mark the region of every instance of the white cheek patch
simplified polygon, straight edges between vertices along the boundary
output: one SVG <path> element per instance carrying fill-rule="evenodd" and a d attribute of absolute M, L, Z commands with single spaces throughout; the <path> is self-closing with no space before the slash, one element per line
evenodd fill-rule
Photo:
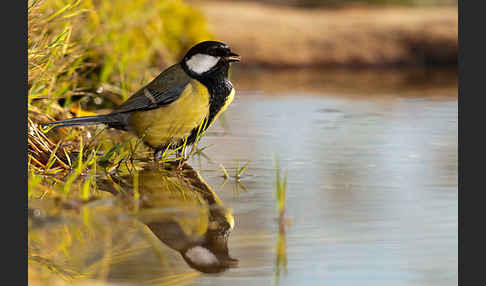
<path fill-rule="evenodd" d="M 206 72 L 213 68 L 218 62 L 220 58 L 204 54 L 195 54 L 190 58 L 186 61 L 187 67 L 193 72 L 199 74 L 205 73 Z"/>
<path fill-rule="evenodd" d="M 211 265 L 218 264 L 219 262 L 215 255 L 205 248 L 200 246 L 197 246 L 190 248 L 185 254 L 187 258 L 194 263 L 198 265 Z"/>

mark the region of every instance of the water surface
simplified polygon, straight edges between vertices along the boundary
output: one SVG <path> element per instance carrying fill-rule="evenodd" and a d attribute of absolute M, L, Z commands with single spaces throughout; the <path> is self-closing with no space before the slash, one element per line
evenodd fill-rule
<path fill-rule="evenodd" d="M 457 224 L 458 167 L 457 136 L 457 90 L 454 72 L 420 71 L 402 72 L 398 71 L 335 73 L 317 71 L 287 72 L 240 72 L 234 74 L 235 85 L 239 92 L 233 104 L 200 143 L 210 160 L 196 156 L 190 162 L 234 215 L 234 228 L 227 241 L 230 256 L 239 260 L 237 267 L 218 274 L 203 274 L 189 267 L 178 253 L 157 240 L 145 229 L 135 225 L 121 214 L 112 214 L 113 220 L 103 219 L 99 237 L 106 236 L 106 225 L 117 240 L 97 247 L 98 251 L 110 249 L 125 259 L 107 259 L 104 275 L 98 276 L 112 284 L 135 285 L 165 285 L 169 284 L 204 285 L 351 285 L 457 285 L 457 255 L 458 247 Z M 288 171 L 287 216 L 290 222 L 284 237 L 279 237 L 276 206 L 274 155 L 279 158 L 281 169 Z M 221 163 L 233 176 L 239 160 L 239 165 L 250 162 L 239 183 L 233 178 L 225 180 L 222 176 Z M 285 241 L 286 265 L 276 263 L 278 239 Z"/>

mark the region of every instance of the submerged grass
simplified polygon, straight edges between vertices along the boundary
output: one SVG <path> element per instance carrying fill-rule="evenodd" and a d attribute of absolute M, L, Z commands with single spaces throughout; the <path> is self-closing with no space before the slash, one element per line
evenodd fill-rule
<path fill-rule="evenodd" d="M 243 173 L 246 169 L 248 166 L 249 162 L 247 162 L 242 166 L 240 168 L 240 160 L 238 160 L 235 177 L 238 182 L 240 180 Z"/>
<path fill-rule="evenodd" d="M 250 162 L 246 162 L 242 167 L 239 158 L 237 161 L 237 165 L 235 169 L 234 182 L 234 191 L 239 198 L 240 193 L 240 189 L 241 189 L 247 193 L 248 189 L 243 183 L 241 180 L 242 176 L 244 172 L 247 168 Z M 224 180 L 220 188 L 221 189 L 225 186 L 231 176 L 229 174 L 227 170 L 224 166 L 223 164 L 219 164 L 219 166 L 222 171 L 222 176 Z"/>
<path fill-rule="evenodd" d="M 287 171 L 284 172 L 283 176 L 281 176 L 280 164 L 277 156 L 275 154 L 274 159 L 274 163 L 276 175 L 276 194 L 278 217 L 279 230 L 278 235 L 278 239 L 276 249 L 275 268 L 275 285 L 279 285 L 279 281 L 281 272 L 287 273 L 287 265 L 286 242 L 286 236 L 285 227 L 287 223 L 285 218 L 286 206 L 287 177 Z"/>
<path fill-rule="evenodd" d="M 279 218 L 279 224 L 282 228 L 285 224 L 284 220 L 286 208 L 286 200 L 287 178 L 287 171 L 284 172 L 283 177 L 281 175 L 280 165 L 278 157 L 275 154 L 274 158 L 274 162 L 276 174 L 276 193 L 277 207 Z"/>

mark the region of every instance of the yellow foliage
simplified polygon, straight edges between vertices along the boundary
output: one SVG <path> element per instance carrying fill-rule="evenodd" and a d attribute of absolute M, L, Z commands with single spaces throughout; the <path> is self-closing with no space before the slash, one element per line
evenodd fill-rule
<path fill-rule="evenodd" d="M 28 62 L 29 104 L 36 99 L 47 99 L 47 102 L 39 101 L 35 104 L 48 114 L 55 99 L 72 95 L 83 95 L 83 91 L 94 89 L 104 82 L 120 86 L 125 96 L 180 57 L 192 45 L 203 40 L 211 39 L 203 15 L 181 0 L 113 0 L 109 1 L 95 0 L 29 0 L 28 21 Z"/>

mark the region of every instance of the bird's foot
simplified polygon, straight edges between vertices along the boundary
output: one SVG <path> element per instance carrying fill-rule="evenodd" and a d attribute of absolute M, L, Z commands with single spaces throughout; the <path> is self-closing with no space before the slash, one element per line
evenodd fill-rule
<path fill-rule="evenodd" d="M 161 160 L 163 154 L 163 150 L 162 149 L 158 149 L 154 151 L 154 161 L 157 162 Z"/>
<path fill-rule="evenodd" d="M 177 167 L 177 170 L 181 171 L 182 170 L 184 165 L 187 164 L 188 159 L 186 158 L 182 158 L 184 159 L 180 159 Z"/>

